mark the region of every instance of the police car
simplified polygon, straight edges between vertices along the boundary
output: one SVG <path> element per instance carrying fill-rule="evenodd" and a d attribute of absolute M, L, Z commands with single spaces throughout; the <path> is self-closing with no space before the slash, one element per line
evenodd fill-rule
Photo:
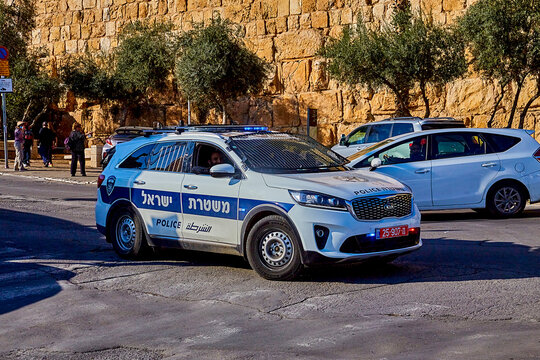
<path fill-rule="evenodd" d="M 266 127 L 250 126 L 198 126 L 160 132 L 149 131 L 143 136 L 117 146 L 99 179 L 95 216 L 98 230 L 105 235 L 120 257 L 134 259 L 142 256 L 153 247 L 168 247 L 243 255 L 255 271 L 264 278 L 277 280 L 292 279 L 306 266 L 318 263 L 373 260 L 388 261 L 421 247 L 420 228 L 420 215 L 408 187 L 387 176 L 365 170 L 352 170 L 345 165 L 347 160 L 316 142 L 304 136 L 268 131 Z"/>

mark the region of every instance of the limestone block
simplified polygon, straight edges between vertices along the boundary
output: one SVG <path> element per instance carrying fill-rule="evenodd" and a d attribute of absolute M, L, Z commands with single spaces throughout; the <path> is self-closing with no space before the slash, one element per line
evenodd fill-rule
<path fill-rule="evenodd" d="M 366 23 L 373 22 L 373 8 L 370 6 L 365 6 L 367 7 L 363 7 L 361 13 L 361 17 L 362 21 Z M 351 18 L 352 16 L 352 10 L 351 12 Z"/>
<path fill-rule="evenodd" d="M 254 38 L 246 39 L 245 42 L 247 48 L 253 51 L 260 57 L 269 62 L 273 62 L 274 58 L 274 48 L 273 39 L 269 37 L 263 38 L 256 37 L 258 38 Z"/>
<path fill-rule="evenodd" d="M 270 73 L 266 83 L 264 87 L 264 93 L 267 94 L 278 94 L 282 92 L 283 86 L 282 82 L 281 81 L 281 71 L 280 67 L 276 66 L 274 66 L 274 68 Z"/>
<path fill-rule="evenodd" d="M 54 44 L 53 50 L 53 54 L 56 55 L 63 55 L 65 52 L 65 42 L 63 41 L 56 41 Z"/>
<path fill-rule="evenodd" d="M 347 90 L 342 93 L 343 99 L 343 122 L 347 123 L 351 123 L 355 124 L 355 126 L 359 123 L 363 123 L 371 120 L 373 115 L 371 113 L 371 106 L 369 100 L 365 98 L 359 93 L 355 91 Z"/>
<path fill-rule="evenodd" d="M 311 60 L 304 60 L 300 61 L 294 61 L 284 62 L 282 65 L 282 72 L 283 82 L 284 88 L 286 93 L 290 93 L 294 94 L 309 91 L 309 79 L 311 71 Z"/>
<path fill-rule="evenodd" d="M 91 36 L 95 38 L 100 38 L 104 36 L 105 36 L 105 24 L 101 22 L 95 24 L 91 27 L 92 31 L 92 35 Z"/>
<path fill-rule="evenodd" d="M 373 6 L 373 18 L 380 21 L 384 19 L 385 15 L 385 4 L 383 3 L 378 3 Z"/>
<path fill-rule="evenodd" d="M 70 26 L 66 25 L 61 27 L 61 40 L 69 40 L 70 38 Z"/>
<path fill-rule="evenodd" d="M 96 17 L 94 12 L 92 11 L 88 11 L 88 10 L 83 12 L 83 21 L 82 19 L 83 24 L 91 24 L 95 22 L 96 21 Z"/>
<path fill-rule="evenodd" d="M 81 28 L 81 39 L 85 39 L 86 40 L 90 38 L 91 32 L 91 27 L 88 25 L 82 25 Z"/>
<path fill-rule="evenodd" d="M 287 18 L 285 17 L 279 17 L 275 19 L 276 27 L 276 32 L 278 33 L 282 33 L 287 31 Z"/>
<path fill-rule="evenodd" d="M 139 16 L 137 12 L 138 8 L 137 4 L 129 4 L 127 7 L 126 11 L 126 15 L 131 19 L 135 19 Z M 168 12 L 168 5 L 167 1 L 161 0 L 159 1 L 158 2 L 158 15 L 162 16 L 167 14 Z"/>
<path fill-rule="evenodd" d="M 273 127 L 294 126 L 299 126 L 298 107 L 298 102 L 295 96 L 289 95 L 284 95 L 274 99 L 272 104 L 273 120 Z"/>
<path fill-rule="evenodd" d="M 83 8 L 83 0 L 67 0 L 67 5 L 70 10 L 82 10 Z"/>
<path fill-rule="evenodd" d="M 34 29 L 31 34 L 32 40 L 32 44 L 34 45 L 38 45 L 41 41 L 41 30 L 39 29 Z"/>
<path fill-rule="evenodd" d="M 352 24 L 353 22 L 353 12 L 351 8 L 346 8 L 342 10 L 341 17 L 341 24 L 344 25 Z"/>
<path fill-rule="evenodd" d="M 302 0 L 301 3 L 302 9 L 302 13 L 307 13 L 311 12 L 316 11 L 317 7 L 316 6 L 317 0 Z"/>
<path fill-rule="evenodd" d="M 78 40 L 77 43 L 77 51 L 78 53 L 82 53 L 86 52 L 88 45 L 87 46 L 87 41 L 83 40 Z"/>
<path fill-rule="evenodd" d="M 336 124 L 323 124 L 317 127 L 317 129 L 316 140 L 320 142 L 324 145 L 329 146 L 333 145 L 337 143 L 336 128 Z M 314 136 L 310 134 L 310 136 L 312 136 L 313 137 Z"/>
<path fill-rule="evenodd" d="M 175 8 L 176 12 L 185 12 L 187 9 L 187 0 L 176 0 L 175 3 Z"/>
<path fill-rule="evenodd" d="M 290 14 L 290 0 L 278 0 L 278 17 L 287 16 Z"/>
<path fill-rule="evenodd" d="M 257 20 L 256 24 L 257 28 L 257 35 L 260 36 L 265 35 L 266 33 L 266 25 L 264 20 Z"/>
<path fill-rule="evenodd" d="M 115 22 L 106 22 L 105 25 L 105 36 L 114 36 L 116 33 L 116 26 Z"/>
<path fill-rule="evenodd" d="M 338 25 L 331 28 L 329 34 L 330 37 L 336 39 L 340 37 L 343 31 L 344 26 L 342 25 Z"/>
<path fill-rule="evenodd" d="M 427 13 L 433 13 L 433 14 L 442 12 L 443 10 L 443 0 L 420 0 L 421 4 L 423 12 L 424 11 Z M 416 5 L 413 5 L 415 9 L 417 8 Z M 419 0 L 415 0 L 413 1 L 418 2 Z"/>
<path fill-rule="evenodd" d="M 287 26 L 289 31 L 295 30 L 299 29 L 299 21 L 300 17 L 297 15 L 292 15 L 294 16 L 289 16 L 287 20 Z"/>
<path fill-rule="evenodd" d="M 335 26 L 340 24 L 341 20 L 341 10 L 332 10 L 328 13 L 329 17 L 329 26 Z"/>
<path fill-rule="evenodd" d="M 110 50 L 110 39 L 106 37 L 104 37 L 100 39 L 100 50 L 101 50 L 106 53 L 108 53 Z"/>
<path fill-rule="evenodd" d="M 317 0 L 316 3 L 316 10 L 319 11 L 328 11 L 334 4 L 334 0 Z"/>
<path fill-rule="evenodd" d="M 92 9 L 96 7 L 96 0 L 83 0 L 83 9 Z"/>
<path fill-rule="evenodd" d="M 265 21 L 266 33 L 266 34 L 271 35 L 275 35 L 277 31 L 276 30 L 276 26 L 275 19 L 270 19 Z"/>
<path fill-rule="evenodd" d="M 302 30 L 293 33 L 289 32 L 277 35 L 275 38 L 275 44 L 277 53 L 277 57 L 279 60 L 290 59 L 297 59 L 312 56 L 314 56 L 322 44 L 322 37 L 320 33 L 312 29 Z"/>
<path fill-rule="evenodd" d="M 82 22 L 83 16 L 82 11 L 73 11 L 72 14 L 72 24 L 81 24 Z"/>
<path fill-rule="evenodd" d="M 140 19 L 141 18 L 146 18 L 148 14 L 148 5 L 144 3 L 139 3 L 138 7 L 139 7 L 138 11 Z"/>
<path fill-rule="evenodd" d="M 72 54 L 77 53 L 78 48 L 77 44 L 77 40 L 69 40 L 65 42 L 65 50 L 67 54 Z"/>
<path fill-rule="evenodd" d="M 324 28 L 328 27 L 328 13 L 325 11 L 318 11 L 311 14 L 312 23 L 312 27 L 315 28 Z"/>
<path fill-rule="evenodd" d="M 53 16 L 52 21 L 52 26 L 61 26 L 65 25 L 65 19 L 62 14 L 57 14 Z"/>
<path fill-rule="evenodd" d="M 304 14 L 300 15 L 300 28 L 305 29 L 310 29 L 311 27 L 311 15 L 309 12 L 308 14 Z"/>
<path fill-rule="evenodd" d="M 289 11 L 291 15 L 299 15 L 301 12 L 302 11 L 301 0 L 289 0 Z"/>
<path fill-rule="evenodd" d="M 252 22 L 247 23 L 245 27 L 246 32 L 246 36 L 247 38 L 251 38 L 257 36 L 257 23 L 254 21 L 250 21 Z"/>
<path fill-rule="evenodd" d="M 126 5 L 126 16 L 128 19 L 132 19 L 134 20 L 138 18 L 138 4 L 134 3 L 131 3 Z M 161 1 L 160 4 L 161 6 L 163 3 L 166 10 L 167 6 L 166 2 Z"/>
<path fill-rule="evenodd" d="M 342 97 L 340 91 L 332 90 L 327 90 L 329 91 L 317 92 L 301 93 L 298 100 L 299 104 L 300 117 L 302 121 L 302 124 L 306 124 L 307 114 L 307 108 L 317 109 L 317 122 L 318 126 L 325 124 L 335 124 L 341 122 L 342 118 Z"/>
<path fill-rule="evenodd" d="M 388 115 L 394 113 L 396 110 L 395 98 L 394 94 L 390 91 L 386 89 L 380 89 L 374 93 L 373 97 L 371 101 L 371 110 L 372 114 L 377 115 Z"/>
<path fill-rule="evenodd" d="M 113 5 L 113 0 L 100 0 L 100 5 L 101 3 L 100 7 L 102 8 L 106 8 L 109 7 Z"/>
<path fill-rule="evenodd" d="M 326 71 L 326 61 L 319 59 L 313 61 L 311 72 L 309 79 L 310 85 L 310 89 L 313 91 L 327 90 L 329 83 L 329 78 Z"/>
<path fill-rule="evenodd" d="M 81 26 L 78 24 L 74 24 L 76 25 L 70 25 L 70 39 L 74 39 L 76 40 L 80 39 L 81 35 Z"/>
<path fill-rule="evenodd" d="M 224 9 L 224 16 L 225 18 L 230 20 L 234 23 L 243 23 L 244 21 L 247 17 L 249 9 L 242 5 L 232 5 L 234 6 L 229 6 Z"/>
<path fill-rule="evenodd" d="M 90 51 L 96 51 L 100 50 L 100 40 L 96 38 L 95 38 L 88 40 L 88 47 Z"/>
<path fill-rule="evenodd" d="M 50 30 L 49 41 L 52 42 L 60 40 L 60 28 L 58 27 L 51 27 Z"/>
<path fill-rule="evenodd" d="M 455 116 L 460 115 L 486 114 L 490 112 L 495 104 L 496 98 L 494 87 L 486 81 L 478 78 L 454 81 L 447 86 L 447 93 L 446 112 Z"/>
<path fill-rule="evenodd" d="M 443 10 L 446 11 L 450 11 L 461 10 L 465 9 L 467 0 L 443 0 L 442 5 Z"/>

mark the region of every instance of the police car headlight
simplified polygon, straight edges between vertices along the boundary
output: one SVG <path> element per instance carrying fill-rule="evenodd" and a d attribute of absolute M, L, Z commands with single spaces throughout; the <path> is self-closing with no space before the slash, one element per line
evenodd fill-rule
<path fill-rule="evenodd" d="M 299 204 L 305 206 L 324 208 L 335 210 L 347 211 L 345 200 L 340 198 L 314 192 L 306 191 L 297 191 L 289 190 L 291 197 Z"/>

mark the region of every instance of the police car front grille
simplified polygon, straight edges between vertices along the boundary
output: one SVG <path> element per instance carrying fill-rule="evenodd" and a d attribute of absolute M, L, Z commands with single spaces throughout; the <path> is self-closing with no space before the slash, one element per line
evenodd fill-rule
<path fill-rule="evenodd" d="M 352 201 L 352 206 L 356 217 L 360 220 L 378 220 L 390 217 L 403 217 L 411 214 L 412 210 L 412 196 L 409 194 L 399 194 L 394 196 L 384 197 L 373 197 L 359 198 Z"/>

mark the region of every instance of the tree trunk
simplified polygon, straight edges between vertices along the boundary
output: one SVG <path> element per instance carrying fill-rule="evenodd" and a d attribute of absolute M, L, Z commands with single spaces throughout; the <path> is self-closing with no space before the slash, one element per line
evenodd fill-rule
<path fill-rule="evenodd" d="M 409 117 L 411 116 L 409 108 L 409 89 L 403 89 L 396 92 L 395 91 L 396 99 L 396 103 L 397 107 L 395 115 L 397 117 Z"/>
<path fill-rule="evenodd" d="M 522 88 L 525 78 L 523 80 L 519 80 L 517 83 L 517 88 L 512 108 L 508 121 L 506 128 L 511 128 L 512 126 L 514 116 L 516 111 L 517 105 Z"/>
<path fill-rule="evenodd" d="M 120 121 L 120 126 L 125 126 L 128 112 L 128 106 L 124 104 Z"/>
<path fill-rule="evenodd" d="M 534 101 L 540 97 L 540 78 L 536 78 L 537 86 L 537 90 L 536 94 L 531 97 L 525 106 L 520 115 L 520 119 L 518 127 L 519 129 L 523 129 L 525 118 L 528 111 L 528 110 Z"/>
<path fill-rule="evenodd" d="M 430 115 L 430 111 L 429 100 L 426 94 L 426 85 L 424 82 L 420 82 L 420 87 L 423 100 L 425 105 L 425 109 L 424 118 L 428 118 Z"/>
<path fill-rule="evenodd" d="M 493 124 L 494 119 L 497 109 L 501 102 L 503 98 L 505 93 L 505 89 L 508 84 L 508 81 L 506 81 L 500 84 L 501 88 L 501 92 L 500 96 L 495 105 L 489 121 L 487 123 L 487 127 L 490 128 L 492 127 L 492 122 Z"/>

